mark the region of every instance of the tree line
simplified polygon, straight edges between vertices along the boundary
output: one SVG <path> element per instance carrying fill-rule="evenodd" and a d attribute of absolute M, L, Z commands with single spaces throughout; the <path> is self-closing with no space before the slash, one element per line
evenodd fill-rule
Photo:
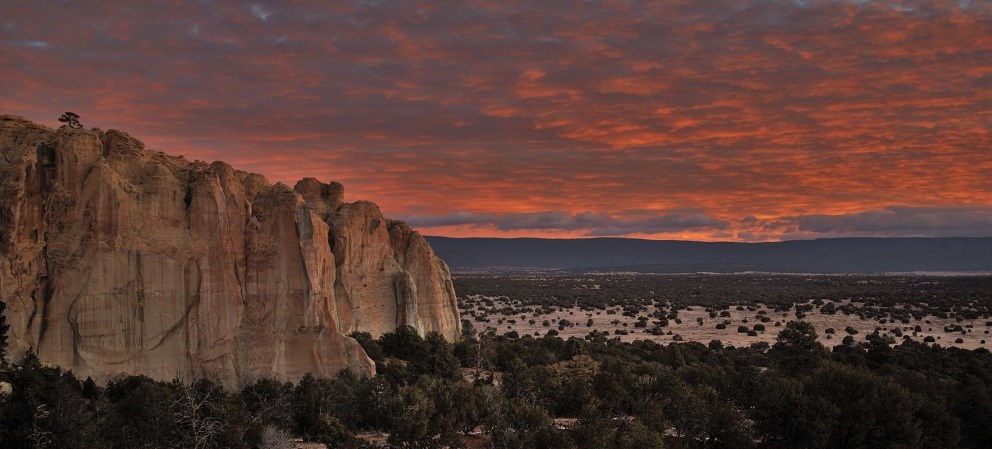
<path fill-rule="evenodd" d="M 434 332 L 422 337 L 407 326 L 375 339 L 367 334 L 353 334 L 376 364 L 377 375 L 365 379 L 346 370 L 331 378 L 307 376 L 294 384 L 265 379 L 232 392 L 209 380 L 163 382 L 140 376 L 119 377 L 101 385 L 56 367 L 43 366 L 33 354 L 0 370 L 0 378 L 11 388 L 0 396 L 0 446 L 15 448 L 289 448 L 291 436 L 323 443 L 332 448 L 460 448 L 473 438 L 495 449 L 526 448 L 931 448 L 992 447 L 992 354 L 982 348 L 972 351 L 873 337 L 860 344 L 851 340 L 829 349 L 818 343 L 816 331 L 808 322 L 787 322 L 771 347 L 729 347 L 720 342 L 659 344 L 648 341 L 622 342 L 618 339 L 583 340 L 525 336 L 518 338 L 476 332 L 468 321 L 458 343 L 450 343 Z M 388 435 L 385 443 L 368 442 L 358 436 L 373 431 Z"/>

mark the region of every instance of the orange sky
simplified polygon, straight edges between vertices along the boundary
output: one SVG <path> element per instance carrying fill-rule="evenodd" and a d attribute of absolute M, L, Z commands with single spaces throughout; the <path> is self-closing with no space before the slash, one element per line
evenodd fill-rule
<path fill-rule="evenodd" d="M 633 237 L 746 241 L 843 236 L 992 236 L 992 2 L 957 0 L 805 0 L 546 1 L 346 2 L 195 3 L 175 2 L 0 2 L 0 113 L 12 113 L 52 125 L 63 110 L 79 112 L 85 125 L 126 130 L 153 148 L 195 159 L 218 160 L 291 184 L 305 175 L 344 183 L 348 200 L 372 199 L 391 217 L 404 218 L 426 234 L 458 236 Z"/>

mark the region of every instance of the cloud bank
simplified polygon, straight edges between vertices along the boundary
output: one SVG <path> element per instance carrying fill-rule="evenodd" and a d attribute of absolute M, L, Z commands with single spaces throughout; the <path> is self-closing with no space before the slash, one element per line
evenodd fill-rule
<path fill-rule="evenodd" d="M 648 234 L 671 233 L 700 229 L 707 230 L 723 230 L 729 227 L 730 223 L 706 215 L 697 211 L 679 211 L 657 214 L 653 214 L 647 211 L 628 211 L 622 214 L 625 218 L 618 218 L 606 213 L 585 212 L 574 214 L 564 211 L 549 211 L 545 212 L 490 214 L 477 214 L 469 212 L 457 212 L 440 215 L 415 215 L 405 219 L 410 225 L 422 228 L 431 228 L 451 226 L 468 226 L 480 229 L 492 228 L 498 231 L 575 231 L 584 236 L 620 236 L 634 234 Z"/>
<path fill-rule="evenodd" d="M 784 239 L 802 239 L 832 237 L 980 237 L 992 235 L 992 206 L 936 207 L 891 206 L 881 209 L 845 214 L 815 214 L 759 219 L 751 215 L 739 220 L 724 220 L 710 216 L 698 210 L 664 212 L 644 211 L 626 211 L 619 217 L 589 212 L 574 214 L 564 211 L 494 214 L 477 214 L 463 211 L 439 215 L 415 215 L 404 218 L 410 225 L 424 229 L 471 229 L 472 235 L 479 236 L 494 232 L 513 234 L 535 230 L 546 236 L 564 232 L 573 237 L 651 236 L 663 235 L 668 238 L 678 238 L 681 234 L 709 235 L 721 240 L 760 241 Z"/>

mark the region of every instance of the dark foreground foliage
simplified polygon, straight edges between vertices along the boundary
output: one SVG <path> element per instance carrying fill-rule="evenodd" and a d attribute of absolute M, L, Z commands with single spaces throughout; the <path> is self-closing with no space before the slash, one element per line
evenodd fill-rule
<path fill-rule="evenodd" d="M 389 446 L 408 448 L 463 447 L 465 435 L 481 432 L 494 448 L 923 448 L 992 447 L 992 356 L 986 349 L 971 351 L 907 342 L 894 346 L 883 338 L 826 349 L 815 340 L 815 331 L 808 323 L 789 322 L 771 348 L 741 348 L 685 343 L 664 346 L 650 342 L 564 340 L 554 337 L 513 339 L 490 334 L 476 335 L 468 323 L 462 341 L 453 345 L 433 333 L 423 339 L 408 327 L 374 340 L 368 334 L 355 334 L 377 365 L 378 376 L 368 379 L 344 371 L 330 380 L 307 376 L 295 385 L 265 379 L 234 393 L 204 379 L 190 384 L 127 376 L 100 386 L 59 369 L 42 366 L 33 355 L 1 373 L 13 393 L 0 396 L 0 448 L 224 448 L 285 447 L 290 434 L 337 448 L 377 447 L 355 437 L 360 431 L 386 431 Z"/>

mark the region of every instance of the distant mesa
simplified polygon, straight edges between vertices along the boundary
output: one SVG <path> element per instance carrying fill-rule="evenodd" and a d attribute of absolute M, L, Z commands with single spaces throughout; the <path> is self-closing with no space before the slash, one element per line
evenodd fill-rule
<path fill-rule="evenodd" d="M 483 268 L 576 270 L 585 271 L 619 271 L 649 273 L 736 272 L 826 273 L 952 272 L 992 272 L 992 238 L 840 238 L 760 243 L 665 241 L 618 238 L 570 239 L 507 239 L 427 237 L 434 249 L 456 271 L 478 270 Z"/>
<path fill-rule="evenodd" d="M 12 358 L 17 359 L 32 347 L 43 361 L 100 379 L 120 373 L 143 374 L 158 379 L 207 377 L 235 387 L 263 378 L 295 381 L 308 372 L 327 377 L 344 368 L 371 375 L 375 366 L 349 334 L 358 330 L 377 336 L 406 324 L 423 333 L 436 331 L 453 341 L 459 334 L 460 321 L 449 270 L 423 237 L 402 222 L 386 219 L 372 202 L 345 203 L 342 185 L 306 178 L 293 187 L 270 183 L 261 175 L 239 171 L 222 162 L 204 163 L 147 150 L 140 141 L 121 131 L 86 130 L 67 125 L 55 130 L 14 116 L 0 115 L 0 297 L 6 304 Z"/>

